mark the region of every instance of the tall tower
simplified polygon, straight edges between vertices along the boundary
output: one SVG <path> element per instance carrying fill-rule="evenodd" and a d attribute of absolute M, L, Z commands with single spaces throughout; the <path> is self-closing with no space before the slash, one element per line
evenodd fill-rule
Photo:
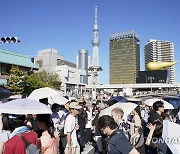
<path fill-rule="evenodd" d="M 140 39 L 137 33 L 131 30 L 127 31 L 114 33 L 110 36 L 110 84 L 130 84 L 137 83 L 138 75 L 139 70 L 140 72 L 140 43 L 139 45 Z"/>
<path fill-rule="evenodd" d="M 92 66 L 99 66 L 99 52 L 98 54 L 99 50 L 98 52 L 99 48 L 99 42 L 98 33 L 98 29 L 97 14 L 97 6 L 95 6 L 95 19 L 93 33 L 93 38 L 92 42 L 93 50 L 93 59 Z"/>
<path fill-rule="evenodd" d="M 99 52 L 98 54 L 99 50 L 98 52 L 99 46 L 98 30 L 97 15 L 97 6 L 95 6 L 95 19 L 93 33 L 93 38 L 92 43 L 93 49 L 93 53 L 92 66 L 89 66 L 88 71 L 89 69 L 89 74 L 91 77 L 91 79 L 90 80 L 92 85 L 97 85 L 99 80 L 98 78 L 99 72 L 100 71 L 102 71 L 102 67 L 99 66 Z"/>
<path fill-rule="evenodd" d="M 173 43 L 169 41 L 165 41 L 152 39 L 148 41 L 144 48 L 145 52 L 145 65 L 146 71 L 147 69 L 146 65 L 150 62 L 173 62 L 174 60 L 174 45 Z M 169 82 L 172 83 L 174 83 L 175 79 L 175 70 L 174 66 L 172 66 L 167 69 L 170 71 L 170 78 Z"/>

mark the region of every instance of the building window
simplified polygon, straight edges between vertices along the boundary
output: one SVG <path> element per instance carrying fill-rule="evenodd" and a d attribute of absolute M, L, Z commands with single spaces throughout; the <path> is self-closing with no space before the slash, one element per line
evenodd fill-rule
<path fill-rule="evenodd" d="M 85 83 L 85 76 L 84 75 L 80 75 L 80 83 Z"/>
<path fill-rule="evenodd" d="M 70 71 L 68 71 L 68 77 L 70 78 L 74 78 L 75 74 L 74 76 L 74 72 Z"/>

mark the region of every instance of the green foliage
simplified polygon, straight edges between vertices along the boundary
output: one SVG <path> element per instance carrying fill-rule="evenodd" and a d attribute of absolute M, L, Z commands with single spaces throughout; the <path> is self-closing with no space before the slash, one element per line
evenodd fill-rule
<path fill-rule="evenodd" d="M 58 74 L 56 73 L 47 73 L 47 72 L 43 70 L 43 71 L 36 73 L 39 79 L 45 83 L 46 83 L 51 87 L 56 89 L 60 89 L 61 83 L 61 81 Z"/>
<path fill-rule="evenodd" d="M 25 72 L 21 71 L 18 66 L 13 66 L 11 70 L 10 71 L 10 79 L 7 80 L 7 85 L 5 85 L 6 88 L 13 92 L 13 94 L 22 94 L 24 90 L 24 86 L 23 88 L 25 76 L 26 75 Z"/>
<path fill-rule="evenodd" d="M 8 79 L 7 84 L 5 87 L 9 89 L 9 90 L 13 92 L 13 94 L 21 94 L 25 96 L 28 96 L 33 90 L 44 87 L 51 87 L 56 89 L 60 89 L 61 83 L 61 81 L 58 75 L 59 74 L 53 73 L 48 73 L 45 71 L 38 72 L 34 74 L 32 74 L 28 76 L 27 73 L 24 72 L 20 70 L 18 66 L 13 66 L 11 70 L 10 71 L 10 79 Z"/>
<path fill-rule="evenodd" d="M 24 95 L 27 96 L 34 90 L 39 88 L 46 87 L 51 87 L 56 89 L 60 89 L 61 82 L 59 78 L 58 74 L 51 73 L 47 73 L 47 72 L 43 70 L 43 71 L 35 73 L 36 74 L 31 74 L 31 75 L 26 77 L 25 82 L 26 82 L 26 86 L 24 88 L 25 90 Z"/>
<path fill-rule="evenodd" d="M 24 91 L 23 95 L 26 96 L 28 96 L 33 90 L 44 87 L 48 87 L 48 84 L 44 83 L 43 81 L 38 78 L 37 74 L 32 74 L 28 76 L 26 76 L 25 82 Z"/>

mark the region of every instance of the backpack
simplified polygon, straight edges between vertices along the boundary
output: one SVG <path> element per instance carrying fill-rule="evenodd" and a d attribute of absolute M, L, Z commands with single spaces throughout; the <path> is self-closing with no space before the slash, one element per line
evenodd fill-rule
<path fill-rule="evenodd" d="M 37 146 L 37 145 L 30 143 L 21 135 L 23 134 L 18 134 L 18 135 L 23 141 L 25 145 L 26 150 L 26 154 L 41 154 L 40 148 L 39 150 Z"/>

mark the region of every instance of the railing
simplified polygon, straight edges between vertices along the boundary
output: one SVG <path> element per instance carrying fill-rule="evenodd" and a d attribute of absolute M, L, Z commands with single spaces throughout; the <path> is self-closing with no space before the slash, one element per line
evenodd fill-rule
<path fill-rule="evenodd" d="M 167 95 L 175 94 L 175 92 L 156 92 L 152 93 L 144 94 L 140 94 L 133 96 L 136 98 L 146 97 L 151 96 L 159 96 L 159 97 Z"/>

